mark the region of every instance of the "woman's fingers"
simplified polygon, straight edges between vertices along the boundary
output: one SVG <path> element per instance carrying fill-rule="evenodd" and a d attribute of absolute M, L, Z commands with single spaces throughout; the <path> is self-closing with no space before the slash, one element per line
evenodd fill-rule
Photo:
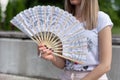
<path fill-rule="evenodd" d="M 50 48 L 49 49 L 46 45 L 40 44 L 38 47 L 39 53 L 39 57 L 41 57 L 47 60 L 53 60 L 54 58 L 53 54 L 51 53 L 55 52 Z"/>
<path fill-rule="evenodd" d="M 51 57 L 50 55 L 54 56 L 52 54 L 53 51 L 49 49 L 45 48 L 47 47 L 42 47 L 38 49 L 40 50 L 40 52 L 39 56 L 46 59 L 48 58 L 49 61 Z M 49 58 L 49 56 L 50 56 L 50 57 Z"/>
<path fill-rule="evenodd" d="M 46 53 L 51 54 L 52 52 L 52 51 L 48 49 L 44 49 L 43 52 Z"/>
<path fill-rule="evenodd" d="M 44 47 L 46 45 L 43 44 L 41 44 L 37 47 Z"/>
<path fill-rule="evenodd" d="M 48 49 L 44 49 L 42 54 L 43 56 L 47 56 L 52 54 L 52 51 Z"/>
<path fill-rule="evenodd" d="M 45 59 L 50 61 L 55 60 L 56 60 L 54 56 L 53 55 L 49 55 L 44 57 Z"/>
<path fill-rule="evenodd" d="M 42 51 L 46 49 L 46 47 L 40 47 L 39 50 Z"/>

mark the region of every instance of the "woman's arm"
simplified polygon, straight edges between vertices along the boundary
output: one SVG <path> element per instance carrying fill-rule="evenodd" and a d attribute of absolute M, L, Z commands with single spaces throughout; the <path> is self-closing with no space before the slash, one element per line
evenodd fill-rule
<path fill-rule="evenodd" d="M 110 70 L 112 57 L 112 47 L 111 32 L 111 28 L 112 27 L 108 26 L 106 27 L 102 30 L 99 32 L 99 37 L 98 35 L 99 41 L 98 40 L 99 44 L 98 42 L 99 46 L 99 56 L 100 64 L 92 71 L 82 79 L 80 80 L 97 80 L 104 74 Z"/>
<path fill-rule="evenodd" d="M 63 69 L 65 66 L 65 59 L 61 58 L 57 56 L 54 56 L 57 58 L 55 60 L 51 61 L 52 63 L 53 64 L 57 67 L 61 69 Z"/>

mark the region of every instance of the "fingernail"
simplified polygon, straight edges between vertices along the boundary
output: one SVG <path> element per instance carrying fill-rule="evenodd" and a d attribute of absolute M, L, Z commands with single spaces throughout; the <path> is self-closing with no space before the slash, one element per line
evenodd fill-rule
<path fill-rule="evenodd" d="M 53 48 L 52 51 L 53 52 L 54 52 Z"/>
<path fill-rule="evenodd" d="M 49 48 L 49 50 L 52 50 L 52 48 Z"/>
<path fill-rule="evenodd" d="M 51 48 L 48 50 L 51 50 L 53 52 L 55 51 Z"/>
<path fill-rule="evenodd" d="M 47 45 L 46 48 L 47 49 L 48 49 Z"/>
<path fill-rule="evenodd" d="M 47 47 L 45 44 L 44 47 Z"/>

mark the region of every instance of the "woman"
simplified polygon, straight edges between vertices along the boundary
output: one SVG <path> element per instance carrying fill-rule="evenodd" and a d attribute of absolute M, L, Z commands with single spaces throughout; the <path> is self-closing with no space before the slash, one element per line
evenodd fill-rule
<path fill-rule="evenodd" d="M 64 67 L 64 74 L 65 75 L 61 76 L 61 80 L 108 80 L 106 75 L 106 71 L 107 72 L 110 70 L 112 57 L 112 50 L 111 33 L 111 28 L 113 25 L 112 21 L 111 20 L 107 14 L 101 11 L 99 11 L 98 0 L 65 0 L 65 9 L 72 14 L 82 23 L 83 23 L 86 30 L 86 34 L 88 34 L 90 35 L 87 35 L 89 44 L 88 45 L 90 49 L 89 48 L 88 56 L 89 56 L 87 61 L 88 65 L 83 65 L 85 66 L 78 64 L 73 64 L 70 61 L 66 60 L 56 56 L 52 55 L 52 50 L 49 49 L 45 46 L 41 44 L 39 47 L 39 49 L 42 53 L 42 58 L 49 60 L 56 66 L 59 68 L 63 69 Z M 73 66 L 68 66 L 71 65 Z"/>

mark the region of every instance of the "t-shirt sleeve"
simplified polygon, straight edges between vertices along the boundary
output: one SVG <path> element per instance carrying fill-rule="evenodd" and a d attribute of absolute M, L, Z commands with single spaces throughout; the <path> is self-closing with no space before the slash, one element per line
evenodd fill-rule
<path fill-rule="evenodd" d="M 99 32 L 106 27 L 109 26 L 112 28 L 113 26 L 113 24 L 108 14 L 107 14 L 103 12 L 99 12 L 98 15 L 98 22 L 97 31 Z"/>

